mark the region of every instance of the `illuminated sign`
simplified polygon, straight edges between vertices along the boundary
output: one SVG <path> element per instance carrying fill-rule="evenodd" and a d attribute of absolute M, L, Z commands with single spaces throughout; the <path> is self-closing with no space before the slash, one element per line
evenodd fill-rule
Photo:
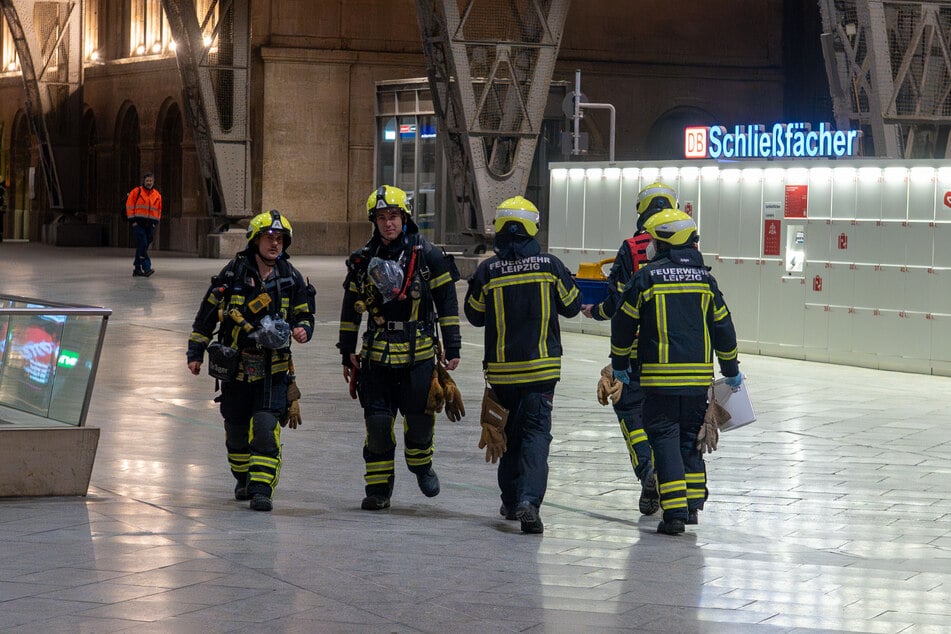
<path fill-rule="evenodd" d="M 61 367 L 75 367 L 79 360 L 79 354 L 70 350 L 62 349 L 61 350 L 58 358 L 57 365 Z"/>
<path fill-rule="evenodd" d="M 770 128 L 757 124 L 734 126 L 732 132 L 723 126 L 695 127 L 685 128 L 684 147 L 684 158 L 740 159 L 755 158 L 799 158 L 832 157 L 838 158 L 855 156 L 858 149 L 858 142 L 861 132 L 857 130 L 836 130 L 823 123 L 819 124 L 818 130 L 813 130 L 807 123 L 776 123 Z"/>

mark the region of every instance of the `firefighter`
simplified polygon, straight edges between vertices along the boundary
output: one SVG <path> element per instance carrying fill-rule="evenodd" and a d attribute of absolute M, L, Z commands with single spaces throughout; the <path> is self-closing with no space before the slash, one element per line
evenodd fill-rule
<path fill-rule="evenodd" d="M 366 468 L 365 495 L 360 508 L 374 511 L 389 508 L 394 482 L 396 441 L 393 427 L 398 410 L 403 416 L 405 462 L 423 494 L 432 498 L 441 491 L 438 478 L 433 468 L 435 414 L 426 407 L 436 363 L 451 371 L 459 365 L 461 341 L 455 283 L 460 277 L 452 257 L 422 238 L 414 221 L 405 190 L 383 184 L 369 195 L 366 206 L 368 220 L 373 226 L 373 235 L 367 243 L 348 258 L 337 346 L 342 356 L 343 377 L 355 387 L 364 411 L 366 434 L 363 453 Z M 363 313 L 368 317 L 359 356 L 357 345 Z"/>
<path fill-rule="evenodd" d="M 279 478 L 281 466 L 281 426 L 296 428 L 300 422 L 298 400 L 300 396 L 293 373 L 290 339 L 305 344 L 313 335 L 316 291 L 290 262 L 286 251 L 292 240 L 292 224 L 277 209 L 254 216 L 247 229 L 247 248 L 240 252 L 213 278 L 195 318 L 187 352 L 188 369 L 195 375 L 199 375 L 206 348 L 209 355 L 209 371 L 222 391 L 217 398 L 224 421 L 228 461 L 235 480 L 234 497 L 239 501 L 250 500 L 250 508 L 257 511 L 272 511 L 272 497 Z M 216 326 L 219 326 L 216 342 L 211 342 Z"/>
<path fill-rule="evenodd" d="M 609 395 L 620 426 L 635 474 L 641 484 L 639 511 L 645 515 L 653 515 L 660 507 L 654 472 L 651 446 L 643 427 L 642 406 L 644 395 L 637 380 L 636 363 L 637 350 L 635 345 L 631 352 L 633 370 L 630 384 L 626 385 L 616 381 L 609 367 L 602 371 L 602 377 L 599 383 L 599 401 L 606 406 Z M 608 276 L 608 295 L 599 305 L 582 305 L 582 311 L 585 316 L 599 321 L 611 319 L 621 302 L 621 295 L 628 282 L 642 265 L 648 261 L 647 248 L 652 238 L 644 229 L 644 223 L 655 214 L 665 209 L 677 207 L 676 191 L 661 182 L 655 182 L 648 185 L 639 192 L 636 199 L 636 227 L 634 235 L 622 242 Z"/>
<path fill-rule="evenodd" d="M 697 247 L 698 237 L 693 219 L 680 210 L 668 209 L 656 214 L 645 222 L 644 228 L 651 237 L 648 253 L 656 251 L 648 263 L 636 273 L 622 295 L 622 303 L 612 319 L 611 344 L 613 375 L 625 385 L 632 384 L 631 350 L 637 338 L 637 361 L 640 371 L 640 386 L 644 393 L 643 414 L 644 426 L 654 453 L 654 462 L 663 517 L 657 532 L 673 535 L 684 533 L 685 524 L 696 524 L 708 494 L 703 453 L 697 446 L 707 404 L 706 395 L 713 373 L 713 357 L 715 352 L 721 372 L 731 387 L 738 387 L 742 380 L 738 367 L 736 334 L 728 308 Z"/>
<path fill-rule="evenodd" d="M 468 320 L 477 327 L 485 327 L 483 363 L 487 381 L 503 406 L 510 411 L 503 431 L 490 429 L 483 418 L 483 437 L 479 447 L 487 446 L 486 459 L 499 457 L 497 476 L 502 502 L 500 514 L 510 520 L 519 520 L 524 533 L 542 533 L 544 528 L 539 512 L 547 487 L 552 405 L 555 386 L 560 377 L 562 349 L 558 316 L 573 317 L 581 310 L 580 293 L 570 273 L 557 257 L 542 252 L 536 237 L 539 227 L 539 212 L 533 203 L 520 196 L 505 200 L 498 208 L 495 217 L 494 256 L 483 261 L 470 279 L 464 307 Z"/>

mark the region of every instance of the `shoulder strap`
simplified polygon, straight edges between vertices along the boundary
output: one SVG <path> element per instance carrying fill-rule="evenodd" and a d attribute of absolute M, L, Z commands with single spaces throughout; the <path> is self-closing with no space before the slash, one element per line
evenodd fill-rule
<path fill-rule="evenodd" d="M 651 239 L 649 234 L 645 233 L 639 233 L 630 238 L 626 239 L 632 258 L 632 272 L 636 273 L 641 266 L 647 262 L 646 248 Z"/>

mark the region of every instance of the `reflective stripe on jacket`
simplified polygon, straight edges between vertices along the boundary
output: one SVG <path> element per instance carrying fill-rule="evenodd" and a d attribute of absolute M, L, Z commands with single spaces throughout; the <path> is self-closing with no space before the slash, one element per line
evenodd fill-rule
<path fill-rule="evenodd" d="M 156 188 L 148 189 L 140 186 L 135 188 L 128 194 L 126 205 L 126 215 L 127 219 L 140 218 L 152 221 L 157 222 L 161 219 L 162 211 L 162 197 Z"/>
<path fill-rule="evenodd" d="M 527 384 L 557 381 L 560 377 L 562 349 L 558 316 L 574 317 L 581 309 L 580 293 L 571 275 L 560 260 L 551 254 L 542 254 L 514 260 L 503 260 L 494 256 L 482 262 L 470 280 L 464 308 L 466 316 L 473 325 L 485 328 L 484 360 L 488 381 L 493 384 Z"/>
<path fill-rule="evenodd" d="M 646 389 L 681 394 L 704 394 L 712 378 L 714 354 L 724 376 L 735 376 L 738 371 L 736 334 L 729 311 L 715 280 L 703 263 L 702 254 L 691 246 L 671 250 L 668 256 L 656 259 L 638 271 L 623 293 L 623 303 L 612 319 L 611 350 L 613 367 L 618 370 L 626 369 L 630 361 L 630 352 L 636 336 L 641 386 Z"/>

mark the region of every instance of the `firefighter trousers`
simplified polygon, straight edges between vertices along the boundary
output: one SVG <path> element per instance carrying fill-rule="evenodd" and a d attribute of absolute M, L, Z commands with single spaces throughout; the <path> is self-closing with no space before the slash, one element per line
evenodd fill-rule
<path fill-rule="evenodd" d="M 388 498 L 392 493 L 395 471 L 396 440 L 394 426 L 397 412 L 404 416 L 403 430 L 405 459 L 408 469 L 415 474 L 426 473 L 431 468 L 434 451 L 435 415 L 425 413 L 435 360 L 427 359 L 409 367 L 393 367 L 371 363 L 365 364 L 360 373 L 360 402 L 364 409 L 366 433 L 363 455 L 366 467 L 365 482 L 367 495 L 381 495 Z"/>
<path fill-rule="evenodd" d="M 220 409 L 224 422 L 229 465 L 236 480 L 247 487 L 249 495 L 262 494 L 271 497 L 279 479 L 281 464 L 280 418 L 286 408 L 287 383 L 285 372 L 253 382 L 235 381 L 221 383 Z"/>
<path fill-rule="evenodd" d="M 540 508 L 546 492 L 549 468 L 548 459 L 551 440 L 551 416 L 555 382 L 537 384 L 511 385 L 491 385 L 501 402 L 510 412 L 505 429 L 508 447 L 499 461 L 497 476 L 502 502 L 507 508 L 515 508 L 519 503 L 528 502 Z"/>
<path fill-rule="evenodd" d="M 632 381 L 631 385 L 623 385 L 621 397 L 617 404 L 613 405 L 635 474 L 640 482 L 649 482 L 654 476 L 654 471 L 652 451 L 643 423 L 643 414 L 642 407 L 644 396 L 644 392 L 637 383 Z"/>
<path fill-rule="evenodd" d="M 673 395 L 652 391 L 647 393 L 643 405 L 644 426 L 653 449 L 654 463 L 664 521 L 676 519 L 687 520 L 689 511 L 702 509 L 707 495 L 705 465 L 702 454 L 696 446 L 698 432 L 702 424 L 707 402 L 704 394 L 695 396 Z"/>

